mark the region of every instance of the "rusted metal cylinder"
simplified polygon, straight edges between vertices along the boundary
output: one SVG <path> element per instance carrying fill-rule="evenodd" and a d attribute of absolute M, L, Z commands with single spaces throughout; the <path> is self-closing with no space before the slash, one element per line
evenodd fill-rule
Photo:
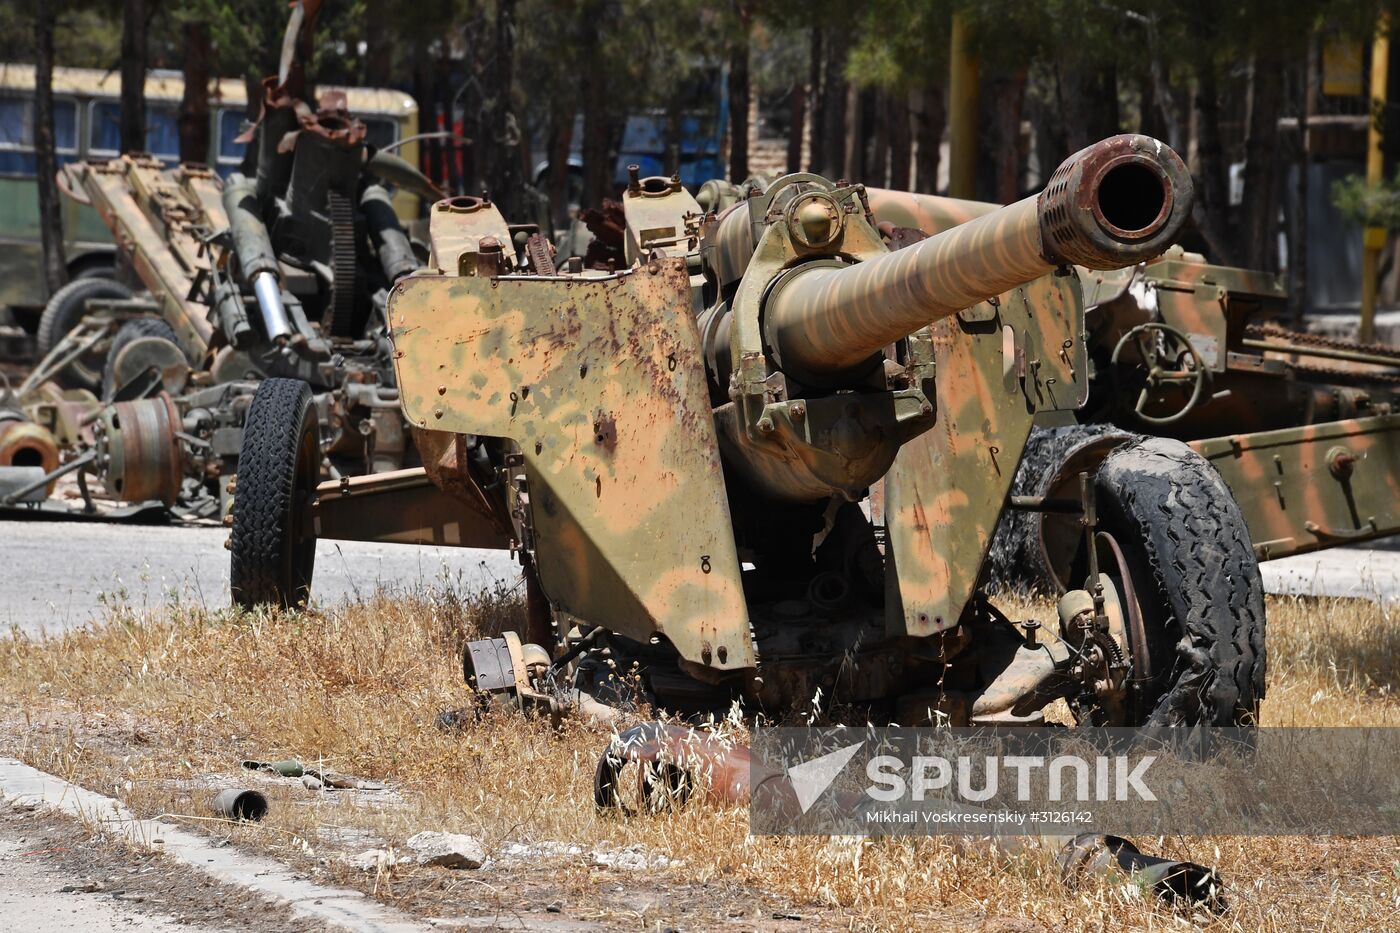
<path fill-rule="evenodd" d="M 9 419 L 0 420 L 0 466 L 11 467 L 38 467 L 47 475 L 59 466 L 60 454 L 58 444 L 52 433 L 42 426 L 29 421 Z M 47 494 L 52 495 L 54 483 L 47 484 Z"/>
<path fill-rule="evenodd" d="M 399 222 L 388 193 L 382 186 L 370 185 L 363 190 L 360 202 L 370 236 L 374 244 L 380 265 L 389 281 L 393 282 L 417 269 L 419 265 L 408 238 Z"/>
<path fill-rule="evenodd" d="M 260 821 L 268 812 L 268 802 L 265 796 L 259 791 L 241 788 L 230 788 L 220 792 L 211 803 L 211 809 L 219 817 L 227 820 L 253 822 Z"/>
<path fill-rule="evenodd" d="M 1055 172 L 1040 194 L 968 221 L 910 247 L 849 267 L 828 264 L 797 267 L 776 282 L 765 307 L 765 331 L 781 368 L 800 373 L 838 372 L 856 367 L 884 347 L 925 326 L 1072 263 L 1095 269 L 1117 269 L 1155 257 L 1175 241 L 1192 208 L 1192 183 L 1183 161 L 1166 145 L 1149 137 L 1129 134 L 1106 139 L 1071 156 Z"/>
<path fill-rule="evenodd" d="M 181 445 L 176 433 L 182 428 L 179 416 L 171 398 L 163 393 L 158 397 L 114 404 L 104 409 L 96 427 L 101 449 L 99 469 L 104 485 L 113 497 L 129 502 L 159 501 L 168 507 L 174 505 L 181 488 L 183 473 Z"/>

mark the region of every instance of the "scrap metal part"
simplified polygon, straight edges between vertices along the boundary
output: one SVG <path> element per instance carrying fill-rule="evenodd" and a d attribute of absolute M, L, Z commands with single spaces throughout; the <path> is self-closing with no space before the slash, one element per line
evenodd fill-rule
<path fill-rule="evenodd" d="M 103 409 L 94 425 L 98 455 L 97 465 L 104 482 L 114 499 L 131 502 L 158 501 L 169 507 L 174 505 L 180 492 L 183 478 L 182 446 L 178 437 L 181 421 L 173 399 L 165 392 L 157 397 L 117 403 Z"/>

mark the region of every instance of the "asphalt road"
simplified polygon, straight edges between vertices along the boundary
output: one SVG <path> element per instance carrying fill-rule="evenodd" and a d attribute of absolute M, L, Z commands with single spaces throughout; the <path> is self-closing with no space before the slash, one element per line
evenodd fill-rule
<path fill-rule="evenodd" d="M 1268 562 L 1260 566 L 1267 592 L 1322 596 L 1356 597 L 1391 603 L 1400 602 L 1400 536 L 1351 547 L 1330 549 Z"/>
<path fill-rule="evenodd" d="M 227 533 L 218 527 L 132 526 L 105 523 L 0 521 L 0 630 L 15 626 L 29 634 L 78 626 L 100 616 L 111 601 L 120 600 L 139 611 L 162 607 L 175 601 L 215 608 L 228 605 L 228 554 L 222 545 Z M 463 589 L 517 581 L 518 568 L 505 552 L 322 541 L 318 549 L 313 600 L 325 605 L 371 593 L 381 583 L 394 587 L 448 583 Z M 1363 546 L 1337 549 L 1265 563 L 1262 572 L 1268 592 L 1367 598 L 1400 602 L 1400 537 Z"/>
<path fill-rule="evenodd" d="M 216 608 L 228 605 L 229 555 L 223 544 L 228 532 L 218 527 L 136 526 L 95 522 L 30 522 L 0 521 L 0 631 L 15 626 L 29 634 L 78 626 L 101 616 L 105 607 L 117 599 L 140 612 L 176 602 Z M 518 579 L 518 566 L 506 552 L 353 542 L 320 541 L 318 547 L 312 600 L 327 605 L 373 592 L 381 582 L 394 587 L 448 583 L 464 590 Z"/>

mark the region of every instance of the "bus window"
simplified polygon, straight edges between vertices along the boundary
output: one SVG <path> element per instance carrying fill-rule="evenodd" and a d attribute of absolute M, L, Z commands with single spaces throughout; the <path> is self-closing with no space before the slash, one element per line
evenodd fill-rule
<path fill-rule="evenodd" d="M 120 148 L 120 103 L 116 101 L 97 101 L 91 107 L 89 152 L 95 156 L 115 156 Z M 173 108 L 148 107 L 146 115 L 147 128 L 146 137 L 146 150 L 156 157 L 167 160 L 177 160 L 179 155 L 179 139 L 176 113 Z"/>
<path fill-rule="evenodd" d="M 389 119 L 360 117 L 366 126 L 366 142 L 377 149 L 390 145 L 397 140 L 398 126 L 394 120 Z"/>
<path fill-rule="evenodd" d="M 0 175 L 19 175 L 31 177 L 36 174 L 36 158 L 33 148 L 33 97 L 0 97 Z M 60 165 L 72 161 L 77 152 L 77 108 L 74 100 L 58 98 L 54 102 L 55 141 Z"/>

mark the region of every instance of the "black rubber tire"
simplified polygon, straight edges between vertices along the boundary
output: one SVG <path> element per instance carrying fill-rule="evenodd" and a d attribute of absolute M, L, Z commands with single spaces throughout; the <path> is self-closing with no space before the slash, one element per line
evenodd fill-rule
<path fill-rule="evenodd" d="M 177 347 L 181 346 L 179 340 L 173 329 L 165 320 L 154 318 L 140 318 L 123 324 L 110 343 L 104 363 L 101 384 L 101 396 L 104 401 L 111 401 L 120 386 L 116 384 L 115 362 L 121 349 L 134 340 L 147 337 L 157 337 L 166 339 Z"/>
<path fill-rule="evenodd" d="M 984 576 L 984 589 L 994 595 L 1001 592 L 1059 595 L 1059 588 L 1038 544 L 1040 515 L 1033 512 L 1005 509 L 992 536 Z M 1085 442 L 1104 435 L 1126 433 L 1113 425 L 1091 424 L 1051 428 L 1033 428 L 1012 482 L 1010 494 L 1017 496 L 1039 496 L 1045 494 L 1047 487 L 1070 452 Z"/>
<path fill-rule="evenodd" d="M 245 424 L 232 509 L 230 584 L 234 603 L 247 609 L 264 603 L 285 608 L 304 604 L 309 596 L 314 568 L 316 543 L 313 531 L 302 527 L 301 515 L 319 480 L 321 465 L 318 419 L 310 387 L 300 380 L 274 378 L 264 381 L 257 389 Z"/>
<path fill-rule="evenodd" d="M 86 313 L 86 302 L 92 299 L 129 299 L 133 296 L 130 289 L 115 280 L 99 277 L 81 277 L 72 281 L 52 294 L 41 315 L 36 334 L 36 351 L 41 360 L 70 331 L 78 324 Z M 98 391 L 102 376 L 102 360 L 90 353 L 72 363 L 59 374 L 59 379 L 68 387 Z"/>
<path fill-rule="evenodd" d="M 1130 725 L 1157 726 L 1205 725 L 1224 726 L 1255 724 L 1265 689 L 1265 613 L 1260 572 L 1243 515 L 1221 478 L 1205 459 L 1180 441 L 1142 437 L 1115 450 L 1102 462 L 1095 484 L 1099 528 L 1112 534 L 1122 549 L 1141 607 L 1153 677 L 1129 711 Z"/>

